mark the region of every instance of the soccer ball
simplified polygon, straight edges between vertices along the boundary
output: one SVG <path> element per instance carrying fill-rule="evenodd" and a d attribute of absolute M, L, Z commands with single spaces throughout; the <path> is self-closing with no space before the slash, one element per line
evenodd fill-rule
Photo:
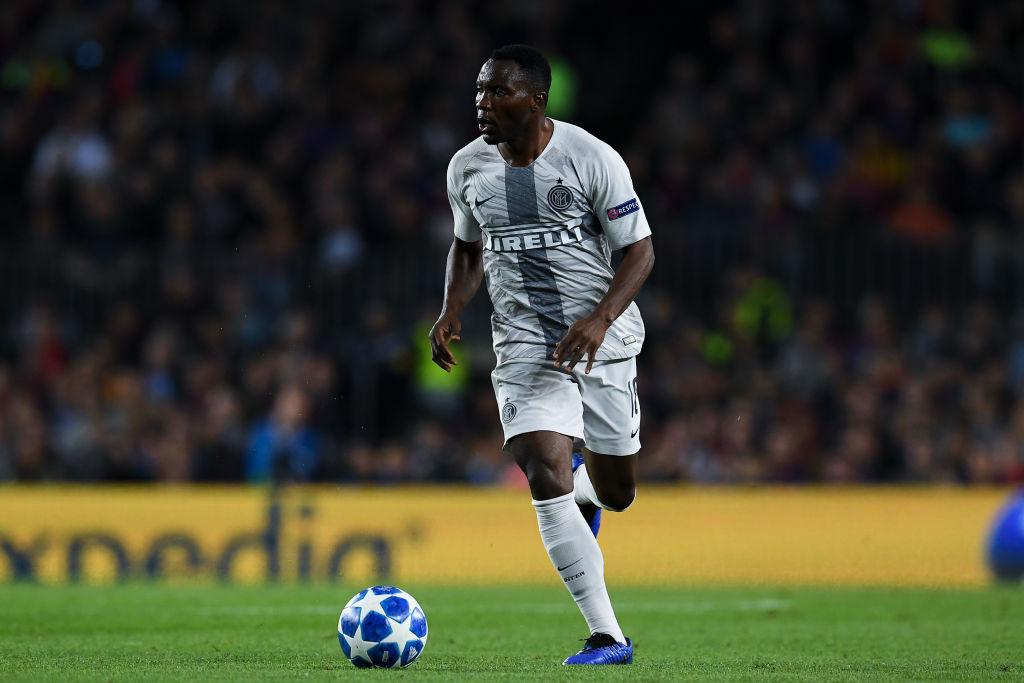
<path fill-rule="evenodd" d="M 422 653 L 427 640 L 428 630 L 426 617 L 418 602 L 407 592 L 393 586 L 375 586 L 361 591 L 350 599 L 342 611 L 338 625 L 338 635 L 341 648 L 344 654 L 355 666 L 363 668 L 372 667 L 390 668 L 410 666 Z"/>

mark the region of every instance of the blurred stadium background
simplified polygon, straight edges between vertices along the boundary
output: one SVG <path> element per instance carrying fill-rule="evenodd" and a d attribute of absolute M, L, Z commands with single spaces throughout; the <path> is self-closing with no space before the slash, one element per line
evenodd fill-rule
<path fill-rule="evenodd" d="M 65 534 L 70 548 L 100 547 L 99 564 L 118 573 L 118 550 L 100 532 L 117 525 L 116 544 L 138 547 L 131 569 L 141 571 L 155 538 L 184 524 L 202 535 L 205 519 L 235 519 L 211 544 L 245 529 L 265 530 L 252 547 L 266 549 L 275 503 L 175 516 L 149 530 L 149 504 L 187 511 L 240 495 L 238 484 L 316 483 L 321 508 L 346 484 L 349 496 L 369 495 L 370 485 L 424 484 L 413 517 L 427 519 L 436 483 L 514 494 L 523 505 L 522 535 L 533 534 L 522 476 L 500 449 L 502 439 L 490 383 L 489 305 L 482 291 L 466 315 L 456 372 L 446 375 L 430 363 L 426 331 L 437 316 L 451 225 L 443 174 L 451 154 L 474 136 L 473 82 L 490 49 L 509 42 L 531 42 L 549 53 L 556 71 L 549 114 L 580 124 L 615 146 L 626 158 L 653 228 L 658 262 L 638 301 L 649 329 L 638 382 L 644 411 L 641 477 L 654 490 L 705 501 L 715 496 L 696 485 L 764 485 L 732 490 L 737 501 L 784 484 L 842 484 L 863 492 L 861 508 L 831 508 L 845 524 L 876 508 L 879 484 L 931 484 L 934 514 L 914 507 L 919 485 L 863 535 L 883 527 L 902 509 L 918 510 L 886 546 L 918 553 L 909 562 L 950 569 L 920 580 L 979 583 L 984 526 L 1008 491 L 1024 482 L 1024 199 L 1024 4 L 941 1 L 690 2 L 674 16 L 652 3 L 622 7 L 571 1 L 532 2 L 13 0 L 0 5 L 0 477 L 1 533 L 9 547 L 0 575 L 17 576 L 39 534 Z M 776 530 L 814 514 L 816 493 L 785 488 Z M 223 484 L 142 495 L 76 486 L 130 483 Z M 920 523 L 933 525 L 936 555 L 899 540 L 920 537 Z M 184 569 L 194 569 L 187 541 L 167 541 Z M 952 529 L 959 556 L 947 563 L 941 533 Z M 53 495 L 82 497 L 62 517 Z M 691 527 L 668 520 L 665 529 L 683 540 Z M 806 581 L 799 560 L 778 575 Z M 291 570 L 303 576 L 298 532 Z M 62 556 L 52 576 L 74 574 Z M 36 482 L 75 486 L 55 489 L 23 486 Z M 806 536 L 850 533 L 844 526 Z M 813 504 L 785 507 L 804 494 Z"/>

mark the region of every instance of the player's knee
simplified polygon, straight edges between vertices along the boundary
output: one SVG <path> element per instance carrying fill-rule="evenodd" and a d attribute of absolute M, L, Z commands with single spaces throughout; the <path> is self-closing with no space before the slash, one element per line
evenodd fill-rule
<path fill-rule="evenodd" d="M 572 491 L 572 487 L 568 486 L 550 471 L 542 470 L 537 469 L 532 471 L 527 474 L 527 479 L 530 490 L 535 499 L 545 499 L 560 496 Z"/>
<path fill-rule="evenodd" d="M 542 458 L 517 458 L 517 462 L 525 475 L 532 495 L 534 499 L 541 500 L 561 496 L 573 490 L 571 473 L 567 474 Z"/>
<path fill-rule="evenodd" d="M 611 511 L 620 512 L 626 510 L 631 506 L 636 496 L 636 490 L 634 486 L 616 489 L 612 491 L 599 494 L 602 509 L 603 508 Z"/>

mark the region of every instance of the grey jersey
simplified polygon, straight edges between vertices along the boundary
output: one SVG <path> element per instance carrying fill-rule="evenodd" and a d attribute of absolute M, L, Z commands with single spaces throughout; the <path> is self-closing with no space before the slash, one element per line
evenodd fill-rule
<path fill-rule="evenodd" d="M 529 167 L 509 166 L 495 147 L 477 138 L 454 155 L 448 167 L 447 187 L 455 221 L 455 236 L 467 242 L 483 241 L 483 261 L 486 284 L 493 305 L 492 336 L 498 363 L 513 359 L 549 359 L 570 324 L 592 313 L 609 288 L 614 275 L 610 253 L 652 234 L 623 159 L 613 148 L 575 125 L 555 120 L 552 136 L 542 153 Z M 641 349 L 645 329 L 638 308 L 633 302 L 610 327 L 595 360 L 608 360 L 635 356 Z"/>

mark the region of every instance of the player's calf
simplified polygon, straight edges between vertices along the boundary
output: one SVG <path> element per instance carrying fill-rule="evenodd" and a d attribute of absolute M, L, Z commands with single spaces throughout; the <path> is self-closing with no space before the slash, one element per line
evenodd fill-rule
<path fill-rule="evenodd" d="M 574 483 L 578 491 L 582 489 L 583 495 L 577 495 L 577 501 L 585 500 L 607 510 L 616 511 L 623 511 L 630 507 L 636 497 L 636 466 L 638 453 L 627 455 L 610 455 L 596 453 L 588 454 L 588 460 L 584 470 L 587 480 L 582 482 L 582 471 L 575 474 Z"/>
<path fill-rule="evenodd" d="M 636 489 L 634 485 L 625 486 L 599 487 L 595 485 L 599 502 L 603 508 L 611 511 L 620 512 L 629 508 L 635 500 L 636 494 Z"/>

